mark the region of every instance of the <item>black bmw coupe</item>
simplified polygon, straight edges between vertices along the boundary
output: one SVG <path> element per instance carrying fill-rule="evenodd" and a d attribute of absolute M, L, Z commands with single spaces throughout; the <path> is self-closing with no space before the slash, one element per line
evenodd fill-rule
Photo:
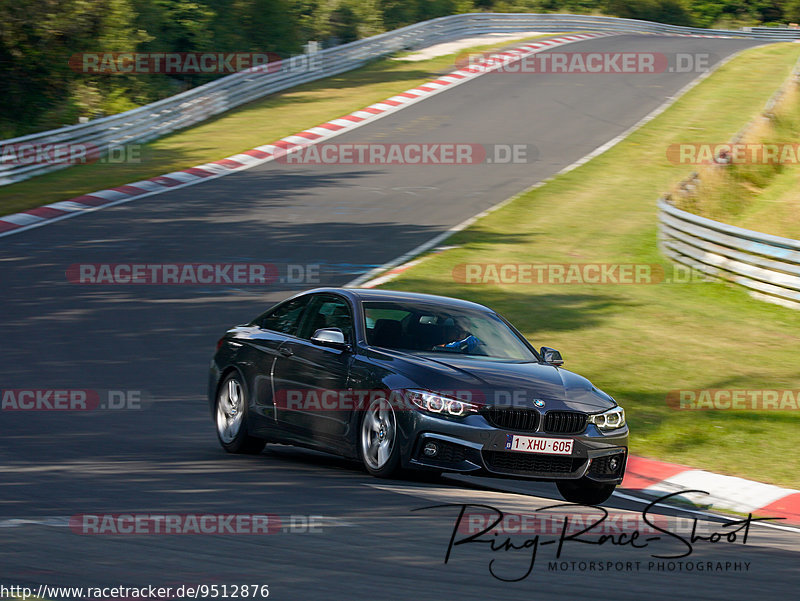
<path fill-rule="evenodd" d="M 300 445 L 360 460 L 372 475 L 386 477 L 408 469 L 554 481 L 565 500 L 589 505 L 604 502 L 623 478 L 627 455 L 628 431 L 623 408 L 584 378 L 562 368 L 561 353 L 546 346 L 537 351 L 512 325 L 487 307 L 463 300 L 430 295 L 382 290 L 326 288 L 301 293 L 280 303 L 247 324 L 232 328 L 219 340 L 209 375 L 209 401 L 220 444 L 230 453 L 259 453 L 267 442 Z"/>

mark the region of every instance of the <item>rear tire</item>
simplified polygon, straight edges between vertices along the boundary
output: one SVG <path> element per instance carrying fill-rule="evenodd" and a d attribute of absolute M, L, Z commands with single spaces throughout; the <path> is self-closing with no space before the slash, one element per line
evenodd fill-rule
<path fill-rule="evenodd" d="M 214 412 L 218 439 L 221 445 L 227 452 L 237 454 L 259 454 L 265 447 L 266 443 L 264 439 L 253 437 L 248 434 L 248 428 L 247 413 L 248 401 L 244 385 L 241 378 L 237 372 L 233 372 L 225 378 L 218 389 Z"/>
<path fill-rule="evenodd" d="M 616 486 L 614 483 L 607 483 L 597 482 L 584 477 L 576 480 L 558 480 L 556 483 L 559 491 L 566 501 L 573 503 L 585 505 L 598 505 L 606 501 L 612 494 Z"/>

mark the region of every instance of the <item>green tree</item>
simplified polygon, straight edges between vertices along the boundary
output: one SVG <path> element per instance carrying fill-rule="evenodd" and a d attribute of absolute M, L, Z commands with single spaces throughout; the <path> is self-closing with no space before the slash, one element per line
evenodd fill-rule
<path fill-rule="evenodd" d="M 330 18 L 330 32 L 335 43 L 339 44 L 351 42 L 358 39 L 358 18 L 352 6 L 348 3 L 343 2 L 336 7 L 332 12 Z"/>
<path fill-rule="evenodd" d="M 129 51 L 148 37 L 135 26 L 136 14 L 128 0 L 108 0 L 101 2 L 86 0 L 30 0 L 25 3 L 3 0 L 0 4 L 0 105 L 4 108 L 0 117 L 0 135 L 6 137 L 76 122 L 78 115 L 90 115 L 100 109 L 105 98 L 111 97 L 115 90 L 124 89 L 129 82 L 124 75 L 114 81 L 80 72 L 80 60 L 76 70 L 70 67 L 70 58 L 84 51 Z"/>
<path fill-rule="evenodd" d="M 688 26 L 695 25 L 690 13 L 680 0 L 640 0 L 633 2 L 626 0 L 608 0 L 605 8 L 609 14 L 620 17 L 658 22 L 676 25 Z"/>
<path fill-rule="evenodd" d="M 790 0 L 785 4 L 784 9 L 785 17 L 788 22 L 800 23 L 800 0 Z"/>

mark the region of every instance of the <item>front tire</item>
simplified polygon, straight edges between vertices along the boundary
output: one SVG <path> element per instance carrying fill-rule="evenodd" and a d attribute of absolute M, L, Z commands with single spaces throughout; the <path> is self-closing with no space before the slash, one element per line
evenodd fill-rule
<path fill-rule="evenodd" d="M 584 477 L 576 480 L 558 480 L 556 484 L 560 493 L 566 501 L 573 503 L 585 505 L 598 505 L 606 501 L 612 494 L 616 486 L 614 483 L 607 483 L 597 482 Z"/>
<path fill-rule="evenodd" d="M 397 422 L 395 414 L 390 402 L 385 398 L 376 398 L 371 402 L 362 419 L 359 440 L 359 452 L 362 462 L 369 473 L 376 477 L 387 478 L 399 473 L 400 455 L 399 444 L 397 438 Z"/>
<path fill-rule="evenodd" d="M 218 390 L 215 406 L 215 420 L 218 439 L 221 445 L 227 452 L 237 454 L 259 454 L 264 448 L 267 442 L 263 439 L 250 436 L 247 429 L 247 413 L 248 401 L 245 391 L 245 387 L 240 376 L 235 371 L 225 378 Z"/>

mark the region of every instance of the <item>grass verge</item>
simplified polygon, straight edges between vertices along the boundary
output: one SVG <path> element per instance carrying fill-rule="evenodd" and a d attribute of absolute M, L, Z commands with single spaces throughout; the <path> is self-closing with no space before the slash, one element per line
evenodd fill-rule
<path fill-rule="evenodd" d="M 771 120 L 758 116 L 748 129 L 742 142 L 754 148 L 763 147 L 783 148 L 776 161 L 763 164 L 743 162 L 726 165 L 705 166 L 700 169 L 701 185 L 693 194 L 674 194 L 673 198 L 679 208 L 726 223 L 758 231 L 795 239 L 800 238 L 800 168 L 795 150 L 800 133 L 800 82 L 788 82 L 787 88 L 774 110 Z"/>
<path fill-rule="evenodd" d="M 698 139 L 727 140 L 760 111 L 769 96 L 785 80 L 800 52 L 798 45 L 778 44 L 749 50 L 721 68 L 659 116 L 612 149 L 579 168 L 519 197 L 446 241 L 457 247 L 432 255 L 385 287 L 455 296 L 487 304 L 512 320 L 534 344 L 552 346 L 564 352 L 567 367 L 590 378 L 596 385 L 613 395 L 628 410 L 633 453 L 800 489 L 795 446 L 800 423 L 799 411 L 677 411 L 665 402 L 669 391 L 687 389 L 800 389 L 800 366 L 797 343 L 800 338 L 800 312 L 753 300 L 742 290 L 728 284 L 705 282 L 634 285 L 577 285 L 463 284 L 453 277 L 454 268 L 464 263 L 659 263 L 670 268 L 656 248 L 656 198 L 691 170 L 667 161 L 666 146 Z"/>
<path fill-rule="evenodd" d="M 140 163 L 99 163 L 75 166 L 0 188 L 0 216 L 71 198 L 95 191 L 114 187 L 223 158 L 274 141 L 349 113 L 414 87 L 457 68 L 454 63 L 456 57 L 466 52 L 488 51 L 534 39 L 560 35 L 549 33 L 506 42 L 462 49 L 455 53 L 421 61 L 408 62 L 383 58 L 355 70 L 302 85 L 248 104 L 195 126 L 158 139 L 141 147 Z"/>

